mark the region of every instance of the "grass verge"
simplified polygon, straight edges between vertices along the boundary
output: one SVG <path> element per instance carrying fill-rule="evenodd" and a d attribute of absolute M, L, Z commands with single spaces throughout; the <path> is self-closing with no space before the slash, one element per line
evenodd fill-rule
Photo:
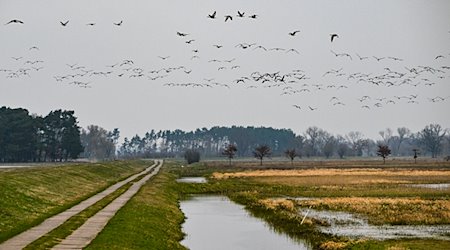
<path fill-rule="evenodd" d="M 116 161 L 112 162 L 89 164 L 88 163 L 46 167 L 44 166 L 34 168 L 20 169 L 9 169 L 0 171 L 0 215 L 0 243 L 27 229 L 39 224 L 47 218 L 65 210 L 70 207 L 103 190 L 115 183 L 143 170 L 150 163 L 145 161 Z"/>
<path fill-rule="evenodd" d="M 146 175 L 142 175 L 108 195 L 106 197 L 87 208 L 78 214 L 72 217 L 60 226 L 32 243 L 23 249 L 50 249 L 54 246 L 58 244 L 67 237 L 74 231 L 84 224 L 87 220 L 105 207 L 125 192 L 134 183 L 142 178 Z"/>
<path fill-rule="evenodd" d="M 125 206 L 121 208 L 97 237 L 86 249 L 186 249 L 179 242 L 183 237 L 181 230 L 181 225 L 184 220 L 184 216 L 180 210 L 178 202 L 179 198 L 179 186 L 176 180 L 177 176 L 173 173 L 169 173 L 168 170 L 174 163 L 169 163 L 164 164 L 159 173 L 147 182 L 141 189 Z"/>

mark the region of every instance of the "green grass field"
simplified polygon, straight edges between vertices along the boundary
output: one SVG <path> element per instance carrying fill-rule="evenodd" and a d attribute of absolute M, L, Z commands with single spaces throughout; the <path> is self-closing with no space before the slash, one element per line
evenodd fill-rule
<path fill-rule="evenodd" d="M 179 209 L 179 201 L 180 187 L 176 181 L 177 175 L 168 172 L 169 169 L 174 168 L 176 164 L 172 163 L 165 163 L 159 174 L 148 181 L 141 189 L 111 220 L 101 233 L 97 237 L 86 249 L 186 249 L 179 242 L 183 237 L 181 230 L 181 225 L 184 220 L 184 216 Z"/>
<path fill-rule="evenodd" d="M 130 162 L 118 161 L 113 162 L 89 164 L 88 163 L 72 164 L 57 166 L 54 165 L 15 169 L 0 169 L 0 243 L 11 237 L 27 229 L 40 223 L 47 218 L 62 211 L 103 190 L 112 184 L 124 179 L 131 175 L 141 171 L 146 167 L 150 165 L 150 162 L 142 161 L 134 161 Z"/>

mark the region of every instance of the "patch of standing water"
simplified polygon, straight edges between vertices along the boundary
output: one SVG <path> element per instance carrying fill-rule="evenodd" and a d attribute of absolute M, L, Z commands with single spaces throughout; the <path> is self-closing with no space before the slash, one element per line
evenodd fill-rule
<path fill-rule="evenodd" d="M 184 177 L 176 180 L 178 181 L 176 182 L 185 183 L 207 183 L 207 179 L 204 177 Z"/>
<path fill-rule="evenodd" d="M 213 249 L 217 250 L 226 249 L 231 249 L 236 250 L 243 249 L 247 250 L 256 249 L 297 249 L 312 249 L 306 243 L 294 240 L 285 235 L 277 233 L 270 228 L 266 223 L 261 220 L 251 216 L 241 205 L 236 204 L 223 196 L 195 196 L 190 199 L 180 202 L 181 209 L 185 215 L 186 219 L 183 225 L 183 231 L 186 235 L 184 240 L 180 243 L 192 250 Z"/>
<path fill-rule="evenodd" d="M 450 236 L 448 236 L 448 232 L 450 232 L 450 225 L 438 225 L 434 226 L 420 225 L 414 226 L 416 225 L 382 225 L 378 226 L 369 224 L 367 220 L 351 213 L 330 211 L 322 211 L 311 209 L 310 208 L 307 216 L 326 222 L 330 226 L 320 226 L 319 229 L 324 233 L 342 236 L 357 238 L 361 237 L 381 240 L 403 238 L 429 238 L 450 240 Z M 307 209 L 302 211 L 306 213 Z"/>
<path fill-rule="evenodd" d="M 411 187 L 423 188 L 436 189 L 441 190 L 450 188 L 450 183 L 442 183 L 440 184 L 409 184 L 406 186 Z"/>

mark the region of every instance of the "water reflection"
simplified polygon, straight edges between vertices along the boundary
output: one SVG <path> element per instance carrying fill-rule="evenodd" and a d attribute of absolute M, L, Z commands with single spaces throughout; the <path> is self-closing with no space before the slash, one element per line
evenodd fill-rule
<path fill-rule="evenodd" d="M 185 183 L 207 183 L 207 179 L 204 177 L 184 177 L 176 180 L 178 181 L 176 182 Z"/>
<path fill-rule="evenodd" d="M 439 184 L 409 184 L 406 186 L 411 187 L 424 188 L 435 189 L 442 190 L 450 188 L 450 183 L 441 183 Z"/>
<path fill-rule="evenodd" d="M 228 198 L 221 196 L 196 196 L 191 199 L 180 202 L 181 209 L 187 218 L 183 226 L 183 230 L 186 234 L 185 238 L 181 243 L 185 246 L 193 250 L 209 249 L 214 249 L 218 250 L 223 249 L 259 249 L 311 249 L 307 245 L 302 242 L 297 242 L 285 235 L 274 232 L 267 224 L 260 220 L 251 216 L 242 206 L 231 202 Z"/>
<path fill-rule="evenodd" d="M 450 232 L 450 225 L 437 225 L 433 226 L 423 225 L 382 225 L 378 226 L 374 225 L 370 225 L 366 219 L 350 213 L 322 210 L 309 209 L 308 216 L 326 222 L 329 226 L 318 227 L 322 232 L 335 235 L 352 237 L 356 238 L 363 237 L 371 238 L 380 240 L 404 238 L 429 238 L 450 240 L 447 234 Z"/>

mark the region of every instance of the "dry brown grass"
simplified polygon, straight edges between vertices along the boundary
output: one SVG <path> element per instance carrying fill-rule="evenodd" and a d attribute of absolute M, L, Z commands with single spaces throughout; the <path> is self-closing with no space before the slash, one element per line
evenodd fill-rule
<path fill-rule="evenodd" d="M 396 159 L 392 158 L 387 160 L 384 165 L 382 159 L 377 157 L 371 158 L 359 158 L 341 160 L 333 159 L 329 159 L 317 158 L 319 159 L 308 158 L 295 161 L 291 164 L 286 158 L 280 158 L 264 161 L 261 167 L 258 162 L 253 159 L 237 161 L 234 161 L 233 168 L 244 169 L 300 169 L 323 168 L 418 168 L 427 169 L 446 168 L 450 167 L 450 162 L 444 161 L 442 159 L 422 158 L 415 163 L 412 158 L 408 158 Z M 219 168 L 228 168 L 229 166 L 228 161 L 210 161 L 206 163 L 208 167 Z"/>
<path fill-rule="evenodd" d="M 306 170 L 264 170 L 248 171 L 229 173 L 214 172 L 211 177 L 219 180 L 231 178 L 246 178 L 256 182 L 272 185 L 300 186 L 309 188 L 316 187 L 331 189 L 337 189 L 344 190 L 350 187 L 361 189 L 361 188 L 373 185 L 398 185 L 399 190 L 406 188 L 398 184 L 430 183 L 450 183 L 450 170 L 435 170 L 401 169 L 310 169 Z M 434 190 L 429 190 L 414 188 L 422 193 L 427 193 L 434 192 Z M 409 187 L 410 190 L 414 189 Z"/>
<path fill-rule="evenodd" d="M 302 206 L 310 206 L 317 209 L 340 210 L 363 214 L 367 215 L 371 224 L 421 224 L 425 225 L 446 224 L 450 224 L 450 200 L 429 200 L 418 198 L 389 198 L 341 197 L 339 198 L 326 198 L 310 200 L 297 201 Z"/>
<path fill-rule="evenodd" d="M 387 250 L 406 250 L 410 248 L 407 248 L 399 246 L 390 246 L 392 247 L 388 247 Z"/>
<path fill-rule="evenodd" d="M 291 212 L 296 211 L 295 203 L 291 200 L 286 199 L 282 198 L 279 198 L 275 199 L 264 199 L 259 201 L 259 204 L 263 205 L 266 209 L 276 210 L 277 209 L 281 209 L 291 211 Z"/>
<path fill-rule="evenodd" d="M 433 176 L 450 176 L 450 170 L 429 170 L 407 169 L 391 169 L 369 168 L 362 169 L 316 169 L 294 170 L 262 170 L 248 171 L 229 173 L 220 173 L 216 172 L 212 174 L 212 177 L 218 179 L 253 177 L 294 177 L 317 176 L 390 176 L 420 176 L 424 177 Z"/>
<path fill-rule="evenodd" d="M 334 250 L 345 249 L 348 245 L 348 243 L 346 242 L 342 242 L 329 241 L 322 243 L 319 247 L 320 249 L 327 250 Z"/>

